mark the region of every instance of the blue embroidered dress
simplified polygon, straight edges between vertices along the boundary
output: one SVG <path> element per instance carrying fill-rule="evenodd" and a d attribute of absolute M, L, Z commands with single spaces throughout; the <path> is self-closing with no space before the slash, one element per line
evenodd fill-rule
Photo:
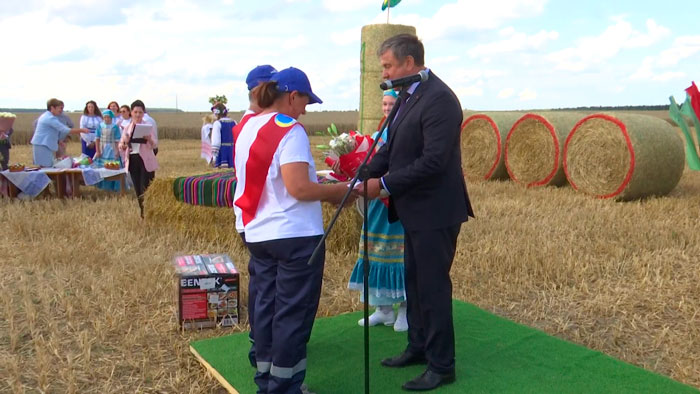
<path fill-rule="evenodd" d="M 120 167 L 122 167 L 120 155 L 119 156 L 117 145 L 121 135 L 119 127 L 114 122 L 109 125 L 103 122 L 96 128 L 96 138 L 100 139 L 101 155 L 102 156 L 95 161 L 96 166 L 103 167 L 106 161 L 120 161 Z M 97 184 L 97 187 L 101 189 L 113 191 L 120 191 L 120 182 L 103 180 Z"/>
<path fill-rule="evenodd" d="M 369 277 L 369 304 L 373 306 L 384 305 L 391 305 L 405 301 L 404 270 L 404 230 L 400 222 L 388 223 L 388 209 L 380 199 L 370 200 L 368 207 L 368 229 L 362 228 L 358 257 L 350 278 L 348 289 L 363 291 L 364 234 L 367 230 L 369 243 L 368 250 L 370 268 Z M 381 135 L 377 148 L 385 143 L 387 135 L 386 129 Z M 377 139 L 378 132 L 372 136 Z"/>

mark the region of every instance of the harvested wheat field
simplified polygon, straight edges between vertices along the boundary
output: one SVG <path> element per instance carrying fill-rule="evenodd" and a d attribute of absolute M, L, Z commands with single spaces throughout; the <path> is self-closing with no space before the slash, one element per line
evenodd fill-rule
<path fill-rule="evenodd" d="M 628 202 L 595 199 L 569 188 L 544 187 L 527 190 L 511 182 L 481 182 L 468 185 L 477 218 L 463 226 L 453 267 L 454 297 L 477 305 L 495 313 L 700 388 L 700 173 L 686 170 L 677 187 L 665 197 Z M 242 274 L 242 302 L 247 300 L 246 254 L 243 248 L 227 247 L 207 238 L 188 238 L 175 229 L 140 220 L 134 196 L 120 197 L 85 187 L 83 199 L 63 201 L 0 202 L 3 235 L 0 247 L 2 278 L 0 285 L 0 392 L 99 393 L 146 392 L 191 393 L 224 392 L 187 350 L 189 340 L 222 335 L 246 329 L 245 324 L 235 328 L 179 332 L 170 259 L 177 253 L 229 252 Z M 327 259 L 319 317 L 361 309 L 358 294 L 347 290 L 347 282 L 355 260 L 354 253 L 335 253 L 330 250 Z M 163 141 L 160 148 L 158 178 L 208 172 L 199 155 L 198 140 Z M 11 161 L 32 162 L 29 146 L 13 147 Z M 69 144 L 69 154 L 80 150 L 76 143 Z M 326 139 L 312 138 L 312 145 L 323 143 Z"/>

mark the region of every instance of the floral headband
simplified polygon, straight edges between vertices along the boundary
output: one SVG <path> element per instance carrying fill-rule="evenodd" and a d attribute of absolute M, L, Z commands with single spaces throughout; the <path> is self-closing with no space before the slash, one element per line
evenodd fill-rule
<path fill-rule="evenodd" d="M 219 103 L 218 103 L 211 107 L 212 114 L 213 113 L 214 115 L 225 114 L 223 115 L 227 114 L 228 111 L 226 107 L 224 105 L 223 110 L 218 109 Z"/>

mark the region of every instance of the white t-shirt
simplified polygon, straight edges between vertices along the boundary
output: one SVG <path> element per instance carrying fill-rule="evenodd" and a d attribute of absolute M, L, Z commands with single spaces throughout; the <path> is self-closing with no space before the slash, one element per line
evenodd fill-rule
<path fill-rule="evenodd" d="M 235 227 L 238 233 L 240 233 L 244 232 L 244 228 L 241 209 L 234 204 L 233 208 L 235 217 Z M 244 117 L 251 114 L 255 115 L 255 112 L 249 109 L 247 109 L 244 113 L 242 118 L 238 122 L 242 121 L 243 116 Z"/>
<path fill-rule="evenodd" d="M 281 172 L 281 165 L 297 162 L 305 162 L 309 164 L 308 169 L 309 181 L 317 182 L 315 167 L 308 138 L 302 124 L 296 123 L 281 140 L 273 157 L 257 209 L 256 216 L 244 227 L 246 242 L 260 242 L 278 239 L 322 235 L 323 231 L 322 209 L 320 201 L 300 201 L 291 196 L 285 187 Z M 246 174 L 245 168 L 248 157 L 249 150 L 257 135 L 258 130 L 278 113 L 271 113 L 252 117 L 244 126 L 235 144 L 235 166 L 237 174 L 237 181 L 234 202 L 244 193 Z"/>
<path fill-rule="evenodd" d="M 122 119 L 118 124 L 121 133 L 125 133 L 124 132 L 131 123 L 131 118 L 127 119 Z"/>

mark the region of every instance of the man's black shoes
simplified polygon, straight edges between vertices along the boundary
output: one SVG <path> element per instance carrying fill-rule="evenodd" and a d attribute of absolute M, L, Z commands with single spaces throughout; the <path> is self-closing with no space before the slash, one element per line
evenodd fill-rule
<path fill-rule="evenodd" d="M 402 389 L 409 391 L 425 391 L 434 389 L 442 385 L 453 383 L 455 380 L 455 374 L 454 372 L 446 374 L 439 374 L 428 369 L 422 374 L 414 379 L 407 382 L 402 385 Z"/>
<path fill-rule="evenodd" d="M 418 354 L 412 353 L 408 351 L 404 351 L 403 353 L 397 356 L 389 358 L 383 359 L 381 362 L 382 365 L 386 367 L 403 367 L 413 365 L 421 364 L 425 364 L 428 362 L 423 354 Z"/>

